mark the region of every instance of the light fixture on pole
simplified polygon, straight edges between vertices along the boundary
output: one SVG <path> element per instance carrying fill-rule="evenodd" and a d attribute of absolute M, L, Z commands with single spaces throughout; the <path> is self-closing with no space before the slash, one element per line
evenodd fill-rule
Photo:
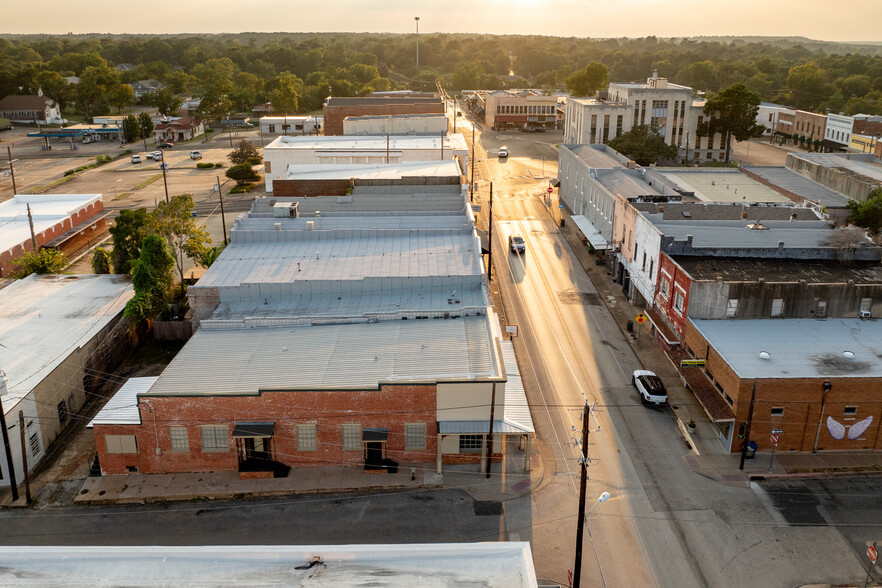
<path fill-rule="evenodd" d="M 417 71 L 419 68 L 419 23 L 420 17 L 416 17 L 414 18 L 416 25 L 416 63 Z"/>

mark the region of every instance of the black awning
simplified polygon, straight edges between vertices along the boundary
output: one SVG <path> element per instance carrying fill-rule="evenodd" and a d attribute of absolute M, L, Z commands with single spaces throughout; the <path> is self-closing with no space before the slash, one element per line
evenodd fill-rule
<path fill-rule="evenodd" d="M 232 435 L 234 437 L 272 437 L 274 430 L 274 422 L 244 422 L 242 423 L 235 423 Z"/>
<path fill-rule="evenodd" d="M 374 442 L 380 441 L 384 442 L 387 441 L 388 433 L 388 428 L 363 428 L 363 441 Z"/>

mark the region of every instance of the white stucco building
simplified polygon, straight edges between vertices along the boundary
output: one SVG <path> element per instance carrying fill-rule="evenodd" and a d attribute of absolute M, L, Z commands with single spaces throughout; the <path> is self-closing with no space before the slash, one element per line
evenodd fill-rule
<path fill-rule="evenodd" d="M 847 116 L 843 114 L 838 114 L 828 113 L 827 118 L 824 140 L 835 144 L 844 150 L 848 147 L 851 140 L 855 119 L 853 116 Z"/>

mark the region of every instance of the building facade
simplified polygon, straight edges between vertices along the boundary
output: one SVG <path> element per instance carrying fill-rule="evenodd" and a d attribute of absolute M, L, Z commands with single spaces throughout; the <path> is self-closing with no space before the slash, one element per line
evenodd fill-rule
<path fill-rule="evenodd" d="M 439 98 L 432 96 L 412 96 L 391 94 L 393 95 L 358 97 L 329 97 L 323 108 L 325 135 L 344 135 L 343 123 L 346 117 L 419 114 L 445 114 L 444 102 Z"/>
<path fill-rule="evenodd" d="M 37 95 L 10 95 L 0 100 L 0 118 L 8 118 L 14 123 L 60 124 L 64 122 L 59 104 L 54 100 L 45 96 L 39 91 Z"/>
<path fill-rule="evenodd" d="M 557 127 L 557 97 L 544 95 L 537 90 L 498 90 L 484 94 L 485 121 L 491 130 L 532 129 L 552 129 Z"/>

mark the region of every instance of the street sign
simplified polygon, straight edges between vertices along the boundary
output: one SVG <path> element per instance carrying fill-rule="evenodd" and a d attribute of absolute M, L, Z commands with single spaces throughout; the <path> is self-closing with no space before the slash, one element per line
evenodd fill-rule
<path fill-rule="evenodd" d="M 704 359 L 689 359 L 685 360 L 680 360 L 680 367 L 704 367 L 706 363 Z"/>
<path fill-rule="evenodd" d="M 871 562 L 875 565 L 877 560 L 877 552 L 876 548 L 872 545 L 869 545 L 867 549 L 867 554 Z"/>
<path fill-rule="evenodd" d="M 636 316 L 634 320 L 640 325 L 642 325 L 647 319 L 647 317 L 642 313 L 641 313 Z"/>
<path fill-rule="evenodd" d="M 547 191 L 549 194 L 553 193 L 553 188 L 548 186 Z"/>
<path fill-rule="evenodd" d="M 573 575 L 572 570 L 568 570 L 568 582 L 571 587 L 573 584 Z"/>
<path fill-rule="evenodd" d="M 770 434 L 771 433 L 779 435 L 783 433 L 784 432 L 783 429 L 774 429 L 770 430 Z"/>
<path fill-rule="evenodd" d="M 778 434 L 775 433 L 771 433 L 770 437 L 771 441 L 771 443 L 775 446 L 777 446 L 779 439 Z"/>

